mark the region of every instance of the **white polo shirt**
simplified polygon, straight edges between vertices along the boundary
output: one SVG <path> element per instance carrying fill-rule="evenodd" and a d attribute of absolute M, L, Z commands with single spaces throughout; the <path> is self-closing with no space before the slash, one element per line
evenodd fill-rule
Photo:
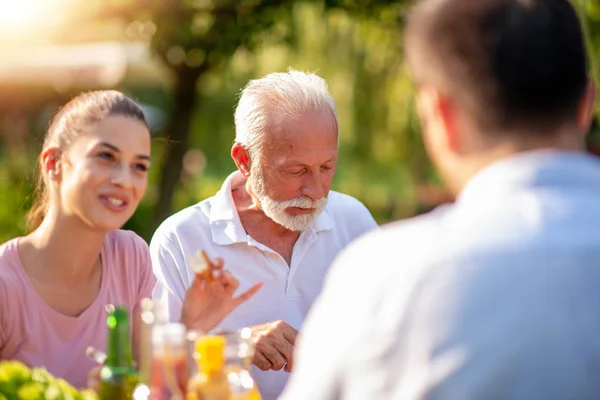
<path fill-rule="evenodd" d="M 245 291 L 261 280 L 264 284 L 260 291 L 251 299 L 236 309 L 220 324 L 219 328 L 239 328 L 273 321 L 282 320 L 300 331 L 306 315 L 321 290 L 326 273 L 339 252 L 355 238 L 377 227 L 376 223 L 367 208 L 358 200 L 338 192 L 330 191 L 326 208 L 317 218 L 312 228 L 301 233 L 294 247 L 290 267 L 279 254 L 249 236 L 241 224 L 231 193 L 231 183 L 238 171 L 229 176 L 215 196 L 183 210 L 166 219 L 155 233 L 150 245 L 153 268 L 158 281 L 153 296 L 166 302 L 170 321 L 179 321 L 184 294 L 195 278 L 186 261 L 203 248 L 209 257 L 223 257 L 226 266 L 240 282 L 239 292 Z M 283 371 L 261 371 L 255 368 L 253 372 L 264 400 L 275 400 L 284 388 L 289 374 Z"/>

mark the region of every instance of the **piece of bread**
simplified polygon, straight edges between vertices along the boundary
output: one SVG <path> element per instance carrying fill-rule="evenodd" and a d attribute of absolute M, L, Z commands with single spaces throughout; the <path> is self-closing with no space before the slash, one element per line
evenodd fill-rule
<path fill-rule="evenodd" d="M 213 271 L 214 265 L 210 259 L 209 259 L 204 250 L 200 250 L 194 258 L 188 259 L 188 264 L 192 271 L 198 276 L 210 282 L 214 280 Z"/>

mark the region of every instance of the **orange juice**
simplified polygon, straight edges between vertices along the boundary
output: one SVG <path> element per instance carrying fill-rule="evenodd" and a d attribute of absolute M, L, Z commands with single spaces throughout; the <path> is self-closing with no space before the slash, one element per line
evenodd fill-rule
<path fill-rule="evenodd" d="M 196 350 L 198 366 L 198 373 L 190 382 L 189 389 L 193 394 L 197 400 L 230 400 L 231 396 L 231 391 L 227 375 L 224 368 L 225 364 L 224 347 L 225 349 L 225 338 L 218 336 L 200 336 L 196 341 Z"/>

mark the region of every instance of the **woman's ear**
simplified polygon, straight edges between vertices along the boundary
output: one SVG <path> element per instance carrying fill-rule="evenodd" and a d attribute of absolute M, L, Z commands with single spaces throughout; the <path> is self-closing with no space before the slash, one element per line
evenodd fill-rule
<path fill-rule="evenodd" d="M 60 181 L 61 177 L 62 169 L 60 158 L 60 149 L 55 147 L 51 147 L 44 150 L 43 151 L 40 157 L 41 166 L 43 174 L 48 177 L 49 180 L 56 181 Z"/>

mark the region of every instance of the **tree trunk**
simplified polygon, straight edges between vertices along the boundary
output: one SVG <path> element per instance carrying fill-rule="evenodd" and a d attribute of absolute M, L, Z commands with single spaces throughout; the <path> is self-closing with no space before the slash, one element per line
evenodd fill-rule
<path fill-rule="evenodd" d="M 158 200 L 154 212 L 153 230 L 157 228 L 173 211 L 173 198 L 180 182 L 180 177 L 183 165 L 183 158 L 189 147 L 189 139 L 192 120 L 199 98 L 196 88 L 196 83 L 205 70 L 197 68 L 181 68 L 177 74 L 173 97 L 174 108 L 167 127 L 168 142 L 161 162 L 162 172 L 160 179 Z"/>

